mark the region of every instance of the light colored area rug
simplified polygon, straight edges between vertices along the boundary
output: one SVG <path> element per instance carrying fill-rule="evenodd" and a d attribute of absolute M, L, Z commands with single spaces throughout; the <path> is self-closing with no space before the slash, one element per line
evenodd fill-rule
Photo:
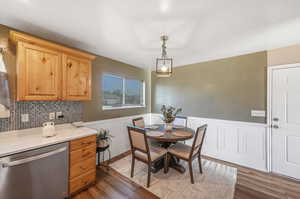
<path fill-rule="evenodd" d="M 164 174 L 163 169 L 157 173 L 151 175 L 151 184 L 148 190 L 163 199 L 233 199 L 237 173 L 235 168 L 227 166 L 207 160 L 202 160 L 203 170 L 203 174 L 199 174 L 198 159 L 194 159 L 193 166 L 195 184 L 191 184 L 187 165 L 185 161 L 179 162 L 186 167 L 186 172 L 182 174 L 170 167 L 168 174 Z M 124 158 L 113 163 L 111 167 L 123 175 L 131 179 L 136 183 L 146 188 L 147 174 L 147 165 L 139 161 L 136 160 L 134 177 L 130 178 L 131 162 L 131 155 Z"/>

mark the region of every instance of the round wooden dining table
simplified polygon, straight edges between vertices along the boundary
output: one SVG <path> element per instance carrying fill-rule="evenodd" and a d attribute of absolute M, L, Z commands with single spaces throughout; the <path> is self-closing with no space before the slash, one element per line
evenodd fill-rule
<path fill-rule="evenodd" d="M 194 137 L 195 131 L 192 129 L 187 127 L 181 126 L 175 126 L 170 130 L 166 130 L 166 129 L 164 124 L 155 124 L 148 127 L 146 127 L 146 134 L 148 138 L 149 139 L 154 141 L 162 147 L 167 148 L 179 141 L 185 141 L 190 139 Z M 173 156 L 170 156 L 169 160 L 169 167 L 173 168 L 178 171 L 182 173 L 186 172 L 185 171 L 185 168 L 179 163 L 179 159 Z M 164 161 L 162 160 L 157 162 L 156 162 L 153 167 L 153 171 L 154 173 L 158 171 L 163 168 L 164 168 Z"/>

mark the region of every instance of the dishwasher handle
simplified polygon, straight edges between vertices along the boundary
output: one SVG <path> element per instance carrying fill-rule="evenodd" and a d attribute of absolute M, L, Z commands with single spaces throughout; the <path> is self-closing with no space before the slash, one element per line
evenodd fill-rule
<path fill-rule="evenodd" d="M 57 149 L 49 152 L 34 156 L 19 160 L 9 162 L 5 163 L 2 163 L 2 167 L 5 168 L 19 165 L 30 162 L 37 160 L 54 155 L 60 153 L 64 151 L 66 151 L 67 148 L 66 147 L 62 147 L 62 148 Z"/>

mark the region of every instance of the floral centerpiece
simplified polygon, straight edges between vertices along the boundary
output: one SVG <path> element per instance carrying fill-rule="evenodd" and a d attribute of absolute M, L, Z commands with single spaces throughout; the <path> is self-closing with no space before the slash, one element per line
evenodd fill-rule
<path fill-rule="evenodd" d="M 166 130 L 171 130 L 173 126 L 172 125 L 173 122 L 178 113 L 182 112 L 182 109 L 181 108 L 177 108 L 170 106 L 163 105 L 161 108 L 161 112 L 163 116 L 162 120 L 166 123 Z"/>

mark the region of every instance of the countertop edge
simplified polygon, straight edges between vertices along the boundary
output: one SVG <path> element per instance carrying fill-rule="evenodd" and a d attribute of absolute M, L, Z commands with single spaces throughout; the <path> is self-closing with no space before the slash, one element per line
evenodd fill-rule
<path fill-rule="evenodd" d="M 58 140 L 49 141 L 49 143 L 44 143 L 36 144 L 33 146 L 27 147 L 29 146 L 24 146 L 24 148 L 22 148 L 14 150 L 13 149 L 10 151 L 1 153 L 1 150 L 0 153 L 0 158 L 2 158 L 11 155 L 28 151 L 36 149 L 53 145 L 61 143 L 67 142 L 89 136 L 96 135 L 97 133 L 97 131 L 93 129 L 86 127 L 84 127 L 89 129 L 89 132 L 83 134 L 77 135 L 75 134 L 69 137 L 65 138 L 57 139 Z M 51 139 L 50 137 L 49 139 Z"/>

